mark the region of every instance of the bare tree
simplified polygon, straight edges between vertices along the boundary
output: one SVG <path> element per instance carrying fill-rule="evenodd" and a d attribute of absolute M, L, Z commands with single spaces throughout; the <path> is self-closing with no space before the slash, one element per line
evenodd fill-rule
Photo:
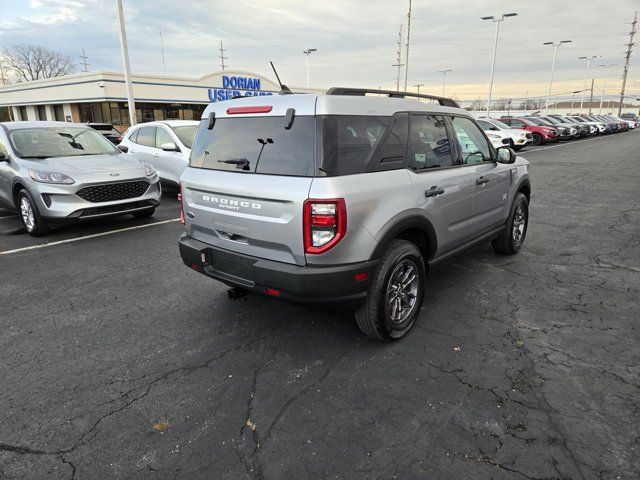
<path fill-rule="evenodd" d="M 10 70 L 14 75 L 17 81 L 28 81 L 65 75 L 75 70 L 75 65 L 70 57 L 61 53 L 52 51 L 43 46 L 29 44 L 13 45 L 12 47 L 3 49 L 3 54 Z"/>

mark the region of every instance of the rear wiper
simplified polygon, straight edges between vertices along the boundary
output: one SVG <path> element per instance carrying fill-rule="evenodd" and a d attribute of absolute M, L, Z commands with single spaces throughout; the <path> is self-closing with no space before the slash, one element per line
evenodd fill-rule
<path fill-rule="evenodd" d="M 238 159 L 217 160 L 219 163 L 234 164 L 236 165 L 236 168 L 244 170 L 249 170 L 250 161 L 246 158 L 236 158 Z"/>

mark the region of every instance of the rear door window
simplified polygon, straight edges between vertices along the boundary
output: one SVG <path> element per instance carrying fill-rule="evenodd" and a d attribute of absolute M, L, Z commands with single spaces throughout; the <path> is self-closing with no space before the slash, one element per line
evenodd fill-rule
<path fill-rule="evenodd" d="M 464 164 L 472 164 L 491 160 L 491 150 L 487 140 L 478 126 L 474 122 L 467 118 L 461 117 L 452 117 L 452 124 L 462 155 L 462 160 Z"/>
<path fill-rule="evenodd" d="M 368 116 L 323 116 L 318 119 L 322 138 L 321 169 L 328 175 L 345 175 L 361 173 L 365 172 L 373 154 L 379 143 L 390 121 L 390 117 Z"/>
<path fill-rule="evenodd" d="M 407 163 L 409 168 L 416 170 L 445 167 L 453 165 L 453 159 L 445 121 L 443 117 L 430 115 L 421 115 L 417 114 L 411 116 L 410 123 Z"/>
<path fill-rule="evenodd" d="M 142 127 L 139 131 L 137 138 L 135 142 L 141 145 L 152 147 L 155 147 L 155 133 L 156 127 Z"/>
<path fill-rule="evenodd" d="M 315 167 L 315 137 L 316 133 L 315 118 L 310 116 L 302 116 L 296 117 L 290 129 L 284 129 L 284 117 L 263 117 L 223 118 L 217 119 L 212 130 L 207 130 L 207 122 L 202 122 L 199 128 L 192 148 L 191 167 L 244 173 L 250 172 L 266 174 L 301 176 L 313 176 Z"/>
<path fill-rule="evenodd" d="M 161 145 L 168 143 L 173 143 L 175 144 L 174 140 L 171 136 L 165 129 L 161 127 L 157 127 L 156 130 L 155 148 L 161 148 Z"/>

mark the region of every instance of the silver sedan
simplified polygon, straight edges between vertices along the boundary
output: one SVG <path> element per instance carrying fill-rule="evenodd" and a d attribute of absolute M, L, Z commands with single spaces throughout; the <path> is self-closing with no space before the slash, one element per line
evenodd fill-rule
<path fill-rule="evenodd" d="M 96 131 L 83 125 L 60 122 L 8 122 L 0 124 L 0 202 L 17 211 L 28 233 L 34 236 L 44 235 L 50 231 L 50 226 L 54 223 L 126 214 L 132 214 L 137 217 L 150 217 L 161 200 L 161 189 L 158 176 L 153 166 L 123 153 Z"/>

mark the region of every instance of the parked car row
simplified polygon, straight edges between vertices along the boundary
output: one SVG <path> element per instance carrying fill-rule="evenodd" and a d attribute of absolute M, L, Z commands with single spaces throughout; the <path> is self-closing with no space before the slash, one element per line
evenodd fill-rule
<path fill-rule="evenodd" d="M 625 119 L 611 115 L 586 115 L 572 114 L 566 115 L 553 114 L 549 115 L 536 115 L 517 117 L 501 117 L 499 120 L 513 129 L 519 129 L 531 132 L 533 145 L 538 145 L 561 140 L 569 140 L 604 134 L 621 132 L 636 128 L 638 119 L 631 118 Z"/>

